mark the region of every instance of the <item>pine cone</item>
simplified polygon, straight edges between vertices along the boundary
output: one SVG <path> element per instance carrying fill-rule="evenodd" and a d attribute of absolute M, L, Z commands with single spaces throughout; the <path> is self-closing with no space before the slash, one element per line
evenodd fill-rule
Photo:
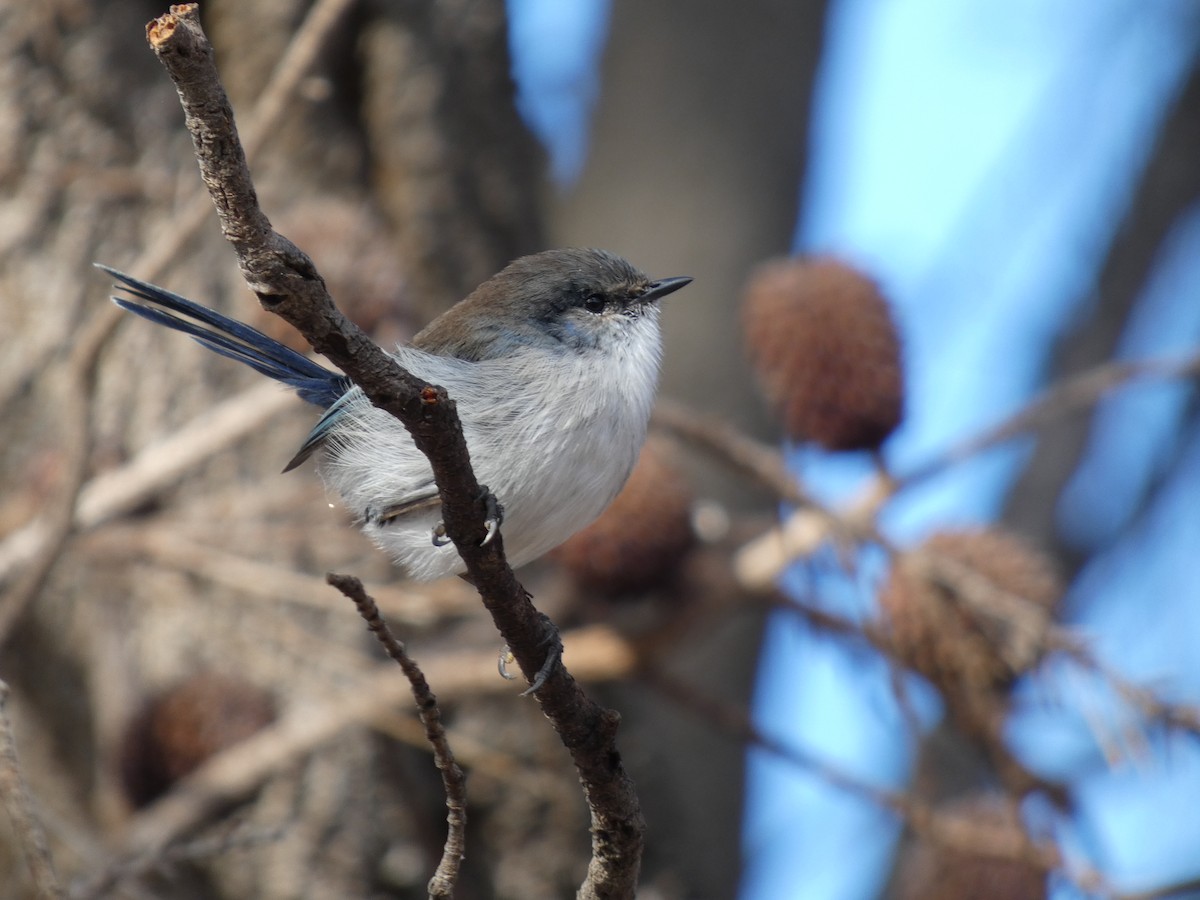
<path fill-rule="evenodd" d="M 207 672 L 193 675 L 181 683 L 151 698 L 127 727 L 122 743 L 120 761 L 122 781 L 131 802 L 138 807 L 147 805 L 216 753 L 250 737 L 275 719 L 274 701 L 265 692 L 239 679 Z"/>
<path fill-rule="evenodd" d="M 1051 611 L 1064 590 L 1051 562 L 1038 550 L 1010 532 L 995 528 L 935 533 L 916 549 L 898 557 L 880 599 L 898 656 L 907 664 L 945 690 L 978 689 L 1003 690 L 1019 675 L 1038 663 L 1044 649 L 1042 643 Z"/>
<path fill-rule="evenodd" d="M 831 258 L 818 257 L 807 259 L 784 259 L 762 265 L 749 279 L 743 297 L 743 320 L 748 349 L 769 402 L 775 408 L 789 437 L 813 441 L 831 451 L 877 449 L 901 421 L 903 413 L 903 374 L 898 336 L 886 302 L 874 281 L 850 266 Z"/>
<path fill-rule="evenodd" d="M 623 490 L 597 521 L 571 538 L 556 551 L 557 558 L 581 587 L 610 595 L 639 592 L 659 587 L 670 580 L 694 543 L 691 521 L 692 496 L 687 480 L 671 465 L 668 445 L 651 439 L 644 447 L 638 462 Z"/>

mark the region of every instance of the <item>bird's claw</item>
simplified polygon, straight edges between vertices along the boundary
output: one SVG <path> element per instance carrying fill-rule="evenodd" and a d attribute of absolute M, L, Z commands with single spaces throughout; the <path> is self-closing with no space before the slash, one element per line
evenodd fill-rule
<path fill-rule="evenodd" d="M 439 521 L 432 529 L 432 544 L 436 547 L 442 547 L 451 543 L 451 540 L 447 534 L 444 522 Z"/>
<path fill-rule="evenodd" d="M 479 546 L 487 546 L 496 536 L 499 532 L 500 526 L 503 520 L 503 509 L 493 493 L 485 486 L 481 485 L 482 499 L 486 507 L 485 530 L 485 535 Z"/>
<path fill-rule="evenodd" d="M 479 546 L 487 546 L 499 533 L 500 526 L 503 520 L 503 508 L 486 486 L 481 486 L 481 498 L 486 507 L 485 534 Z M 440 521 L 432 528 L 432 542 L 434 547 L 442 547 L 451 543 L 444 522 Z"/>
<path fill-rule="evenodd" d="M 524 697 L 531 695 L 537 692 L 545 685 L 554 669 L 561 661 L 563 649 L 561 643 L 557 643 L 547 651 L 545 659 L 528 688 L 518 696 Z M 557 632 L 554 637 L 557 638 Z"/>
<path fill-rule="evenodd" d="M 506 680 L 514 680 L 517 676 L 508 671 L 508 666 L 516 659 L 507 644 L 501 650 L 499 655 L 497 668 L 500 676 Z"/>
<path fill-rule="evenodd" d="M 486 533 L 479 546 L 487 546 L 499 532 L 499 521 L 490 518 L 485 521 Z"/>

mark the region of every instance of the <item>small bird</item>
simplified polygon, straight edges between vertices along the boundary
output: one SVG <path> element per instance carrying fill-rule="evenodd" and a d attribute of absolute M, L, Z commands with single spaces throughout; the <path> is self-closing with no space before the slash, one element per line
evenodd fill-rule
<path fill-rule="evenodd" d="M 662 352 L 659 300 L 691 282 L 689 276 L 652 280 L 621 257 L 598 249 L 559 249 L 517 259 L 439 317 L 393 354 L 398 363 L 417 377 L 445 388 L 456 403 L 476 475 L 493 493 L 502 508 L 506 557 L 514 567 L 534 560 L 595 520 L 624 486 L 646 436 Z M 177 295 L 102 265 L 120 283 L 115 286 L 130 296 L 111 298 L 121 307 L 151 321 L 188 334 L 204 346 L 293 388 L 301 398 L 326 410 L 284 471 L 289 471 L 318 451 L 320 474 L 375 543 L 412 579 L 429 580 L 465 572 L 465 565 L 441 527 L 441 502 L 429 463 L 398 420 L 374 406 L 346 376 L 327 369 L 255 329 Z"/>

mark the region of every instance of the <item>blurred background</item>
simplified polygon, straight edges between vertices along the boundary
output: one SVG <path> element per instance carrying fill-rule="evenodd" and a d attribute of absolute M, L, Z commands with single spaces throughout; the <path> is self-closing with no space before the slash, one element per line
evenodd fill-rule
<path fill-rule="evenodd" d="M 567 667 L 622 718 L 621 750 L 642 796 L 649 832 L 640 896 L 653 898 L 1200 897 L 1197 622 L 1200 536 L 1193 356 L 1200 341 L 1195 202 L 1200 192 L 1200 8 L 1185 0 L 579 1 L 209 0 L 202 8 L 266 212 L 314 259 L 343 309 L 385 345 L 403 340 L 515 256 L 549 246 L 605 246 L 654 276 L 692 275 L 696 282 L 666 304 L 663 408 L 640 468 L 610 515 L 520 577 L 567 635 Z M 0 897 L 39 896 L 24 857 L 42 831 L 59 882 L 73 897 L 422 897 L 445 835 L 441 789 L 403 683 L 349 605 L 322 583 L 326 570 L 359 574 L 430 679 L 469 782 L 470 828 L 459 897 L 571 897 L 587 866 L 587 816 L 569 760 L 535 706 L 494 674 L 498 639 L 465 584 L 403 585 L 307 470 L 278 475 L 315 418 L 302 403 L 178 337 L 119 316 L 93 260 L 125 269 L 303 346 L 245 290 L 201 186 L 174 90 L 144 41 L 143 24 L 166 9 L 140 0 L 0 2 L 0 481 L 0 677 L 9 685 L 0 825 Z M 834 453 L 784 409 L 820 405 L 794 384 L 856 385 L 867 364 L 882 365 L 904 402 L 878 437 Z M 903 364 L 859 351 L 885 303 Z M 799 509 L 815 537 L 790 545 L 770 536 Z M 794 254 L 826 262 L 765 271 L 760 264 Z M 825 309 L 829 330 L 799 327 L 807 309 Z M 1039 403 L 992 443 L 969 443 Z M 28 791 L 25 815 L 13 811 L 14 771 Z"/>

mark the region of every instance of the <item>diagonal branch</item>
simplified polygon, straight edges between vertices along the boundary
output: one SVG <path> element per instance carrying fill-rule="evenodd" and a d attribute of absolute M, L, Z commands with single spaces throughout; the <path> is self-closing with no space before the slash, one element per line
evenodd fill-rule
<path fill-rule="evenodd" d="M 212 49 L 200 26 L 196 4 L 179 5 L 147 26 L 147 39 L 177 87 L 203 178 L 215 204 L 223 232 L 234 248 L 244 277 L 265 308 L 281 316 L 300 331 L 312 346 L 344 371 L 378 407 L 399 418 L 430 462 L 442 498 L 444 524 L 498 629 L 525 673 L 538 673 L 546 656 L 546 622 L 508 566 L 500 538 L 482 546 L 487 500 L 474 475 L 454 403 L 443 388 L 427 384 L 406 372 L 337 310 L 310 258 L 274 230 L 259 205 L 233 121 L 233 113 L 214 66 Z M 592 814 L 593 856 L 580 897 L 632 897 L 635 889 L 645 827 L 634 790 L 614 744 L 619 717 L 590 700 L 561 665 L 557 665 L 536 696 L 576 763 Z"/>

